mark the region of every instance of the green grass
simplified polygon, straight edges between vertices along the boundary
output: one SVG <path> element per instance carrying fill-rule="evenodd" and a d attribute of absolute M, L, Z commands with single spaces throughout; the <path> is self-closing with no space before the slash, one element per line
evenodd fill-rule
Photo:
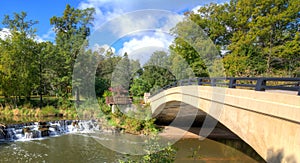
<path fill-rule="evenodd" d="M 30 100 L 28 101 L 27 101 L 23 98 L 19 99 L 17 103 L 13 103 L 8 99 L 4 99 L 4 97 L 0 97 L 0 116 L 4 116 L 7 117 L 11 116 L 30 117 L 50 117 L 61 116 L 73 118 L 77 117 L 77 113 L 72 100 L 64 100 L 57 98 L 54 96 L 44 96 L 43 99 L 43 103 L 41 109 L 40 106 L 39 96 L 32 96 Z"/>

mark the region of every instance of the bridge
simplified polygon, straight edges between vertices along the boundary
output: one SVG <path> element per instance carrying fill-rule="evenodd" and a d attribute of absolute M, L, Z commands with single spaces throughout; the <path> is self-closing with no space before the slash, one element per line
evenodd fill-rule
<path fill-rule="evenodd" d="M 253 148 L 261 157 L 267 161 L 290 162 L 300 162 L 300 86 L 299 88 L 300 78 L 208 78 L 196 78 L 175 82 L 163 88 L 148 98 L 150 103 L 153 115 L 156 116 L 162 111 L 174 106 L 180 107 L 183 104 L 201 110 L 220 122 Z M 200 135 L 205 136 L 205 129 L 201 129 Z"/>

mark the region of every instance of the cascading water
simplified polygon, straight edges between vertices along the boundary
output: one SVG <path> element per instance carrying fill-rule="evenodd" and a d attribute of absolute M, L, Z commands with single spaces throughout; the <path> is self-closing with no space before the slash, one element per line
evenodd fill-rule
<path fill-rule="evenodd" d="M 99 126 L 97 122 L 93 120 L 83 121 L 85 120 L 57 120 L 59 121 L 43 122 L 26 123 L 20 124 L 13 124 L 5 126 L 6 127 L 2 126 L 0 128 L 0 141 L 10 141 L 27 140 L 52 136 L 56 136 L 71 133 L 90 133 L 94 131 L 99 130 Z"/>

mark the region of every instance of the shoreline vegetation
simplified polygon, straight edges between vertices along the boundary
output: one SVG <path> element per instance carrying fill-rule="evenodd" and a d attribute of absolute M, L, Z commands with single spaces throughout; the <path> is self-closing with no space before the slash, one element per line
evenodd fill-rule
<path fill-rule="evenodd" d="M 76 118 L 77 114 L 76 112 L 76 108 L 73 106 L 72 101 L 68 100 L 63 100 L 58 98 L 52 97 L 46 97 L 42 103 L 41 103 L 37 100 L 33 98 L 29 100 L 20 99 L 16 102 L 11 102 L 6 99 L 2 98 L 2 102 L 0 106 L 0 116 L 9 117 L 20 117 L 20 119 L 28 117 L 29 118 L 38 118 L 55 117 L 59 117 Z"/>
<path fill-rule="evenodd" d="M 99 99 L 95 103 L 90 100 L 81 101 L 80 106 L 76 108 L 75 102 L 71 101 L 65 102 L 61 104 L 56 100 L 48 100 L 48 105 L 46 102 L 44 107 L 40 108 L 38 104 L 33 102 L 33 104 L 28 102 L 24 104 L 20 104 L 16 106 L 10 105 L 9 104 L 0 106 L 0 121 L 3 120 L 14 123 L 14 122 L 19 123 L 31 121 L 43 121 L 59 119 L 67 119 L 78 120 L 93 119 L 98 121 L 103 127 L 110 128 L 123 132 L 136 135 L 156 135 L 160 129 L 155 125 L 155 119 L 151 118 L 151 113 L 149 105 L 145 105 L 143 106 L 139 104 L 139 101 L 132 105 L 133 110 L 125 114 L 116 106 L 113 114 L 112 107 L 106 104 L 103 99 Z"/>

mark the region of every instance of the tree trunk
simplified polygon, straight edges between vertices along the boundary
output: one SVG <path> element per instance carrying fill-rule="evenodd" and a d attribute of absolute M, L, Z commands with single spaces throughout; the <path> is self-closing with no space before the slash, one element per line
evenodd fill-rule
<path fill-rule="evenodd" d="M 41 109 L 43 104 L 43 100 L 42 85 L 42 66 L 40 62 L 39 69 L 39 76 L 40 80 L 39 85 L 39 93 L 40 103 L 39 101 L 40 109 Z"/>
<path fill-rule="evenodd" d="M 77 108 L 79 106 L 80 100 L 80 94 L 79 89 L 77 86 L 75 89 L 75 95 Z"/>

